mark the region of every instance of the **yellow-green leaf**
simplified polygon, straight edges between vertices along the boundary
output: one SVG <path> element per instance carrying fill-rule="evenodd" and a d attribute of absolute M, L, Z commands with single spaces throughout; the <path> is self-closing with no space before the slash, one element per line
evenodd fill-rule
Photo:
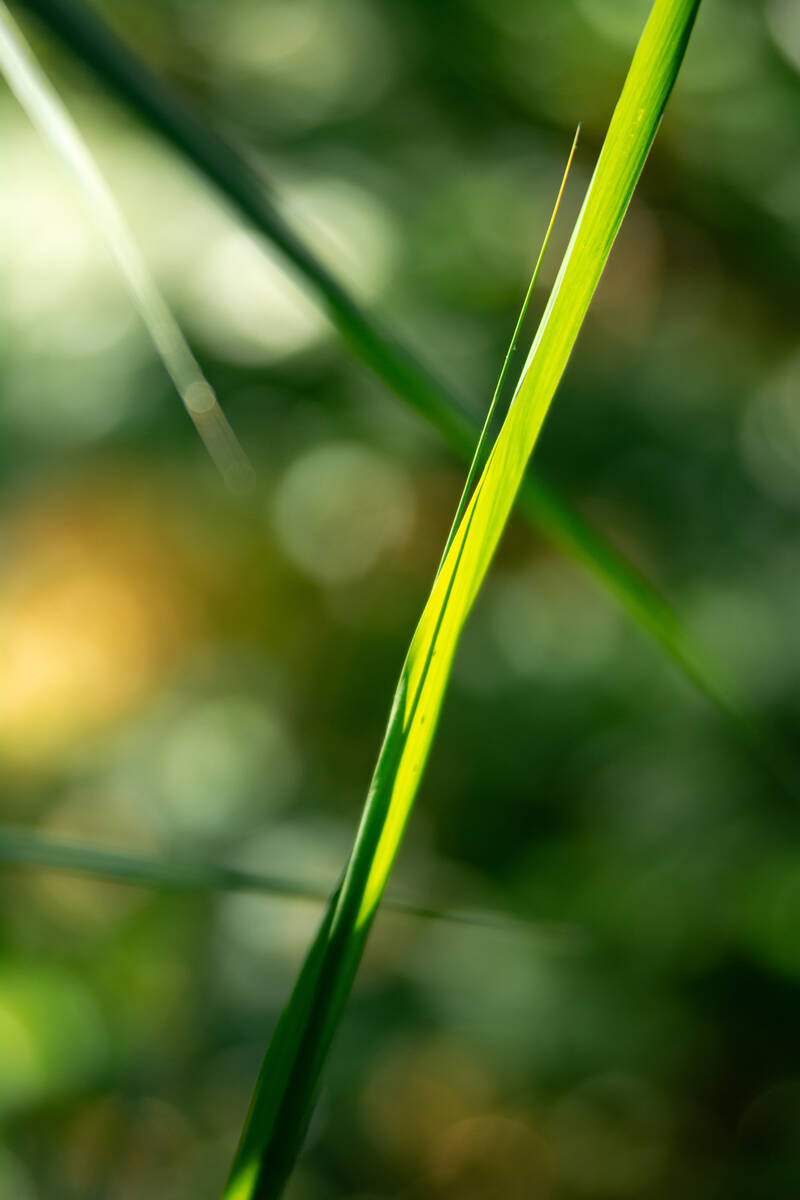
<path fill-rule="evenodd" d="M 350 860 L 269 1047 L 246 1126 L 225 1194 L 225 1200 L 266 1200 L 278 1196 L 299 1152 L 327 1051 L 340 1018 L 425 765 L 458 639 L 506 524 L 530 456 L 644 164 L 685 51 L 700 0 L 655 0 L 612 120 L 584 203 L 506 419 L 448 546 L 404 663 L 382 746 Z"/>

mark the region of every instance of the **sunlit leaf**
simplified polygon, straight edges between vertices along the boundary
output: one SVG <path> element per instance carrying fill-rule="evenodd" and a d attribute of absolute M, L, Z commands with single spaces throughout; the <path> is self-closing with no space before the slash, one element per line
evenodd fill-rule
<path fill-rule="evenodd" d="M 449 543 L 409 649 L 397 687 L 387 729 L 350 859 L 270 1044 L 225 1194 L 225 1200 L 264 1200 L 279 1195 L 301 1147 L 326 1055 L 343 1010 L 426 763 L 460 634 L 505 527 L 528 462 L 644 164 L 685 51 L 700 0 L 655 0 L 612 119 L 589 189 L 506 418 Z"/>

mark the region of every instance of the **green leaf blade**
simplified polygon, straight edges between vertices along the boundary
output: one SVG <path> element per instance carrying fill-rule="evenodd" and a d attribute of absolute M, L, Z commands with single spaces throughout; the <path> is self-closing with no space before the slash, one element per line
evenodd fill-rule
<path fill-rule="evenodd" d="M 480 430 L 452 392 L 353 299 L 345 286 L 317 259 L 280 212 L 267 185 L 242 154 L 214 130 L 213 125 L 169 88 L 109 29 L 100 16 L 80 0 L 18 0 L 38 17 L 111 91 L 191 162 L 278 251 L 308 287 L 352 351 L 400 398 L 439 431 L 454 451 L 469 463 Z M 656 642 L 675 664 L 724 714 L 738 720 L 744 706 L 724 673 L 698 650 L 666 600 L 607 539 L 562 496 L 539 477 L 528 472 L 519 493 L 520 506 L 529 522 L 560 550 L 590 572 L 648 636 Z"/>
<path fill-rule="evenodd" d="M 510 408 L 473 493 L 445 553 L 401 672 L 385 737 L 348 867 L 266 1056 L 277 1068 L 274 1076 L 264 1068 L 224 1200 L 269 1200 L 279 1195 L 302 1144 L 324 1061 L 345 1005 L 369 931 L 417 791 L 442 704 L 458 639 L 505 527 L 532 452 L 650 148 L 678 70 L 700 0 L 655 0 L 612 120 L 592 181 Z M 288 1074 L 286 1062 L 295 1055 Z"/>
<path fill-rule="evenodd" d="M 36 59 L 4 3 L 0 0 L 0 71 L 42 138 L 49 143 L 76 181 L 94 223 L 105 241 L 156 351 L 204 445 L 226 481 L 234 491 L 249 491 L 254 480 L 254 471 L 225 416 L 215 394 L 193 354 L 182 331 L 153 277 L 102 175 L 71 116 Z"/>

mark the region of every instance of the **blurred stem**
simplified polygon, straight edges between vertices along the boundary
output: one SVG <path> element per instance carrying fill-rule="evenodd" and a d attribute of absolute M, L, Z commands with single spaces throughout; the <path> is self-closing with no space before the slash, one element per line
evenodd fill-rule
<path fill-rule="evenodd" d="M 39 64 L 4 3 L 0 0 L 0 70 L 39 134 L 50 144 L 79 186 L 88 211 L 113 256 L 132 301 L 151 338 L 154 347 L 205 447 L 232 490 L 245 493 L 252 487 L 254 473 L 180 327 L 152 275 L 113 196 L 69 112 Z"/>
<path fill-rule="evenodd" d="M 102 879 L 107 881 L 175 891 L 212 891 L 257 893 L 290 900 L 326 903 L 330 900 L 331 886 L 278 875 L 268 875 L 207 863 L 161 859 L 91 844 L 30 829 L 0 825 L 0 865 L 24 868 L 40 868 Z M 405 901 L 396 897 L 384 900 L 384 908 L 406 917 L 505 931 L 520 931 L 534 935 L 545 943 L 573 947 L 582 941 L 582 932 L 561 923 L 532 921 L 498 911 L 463 907 L 448 908 Z"/>
<path fill-rule="evenodd" d="M 450 390 L 370 315 L 365 312 L 336 277 L 320 262 L 279 212 L 262 177 L 237 150 L 216 132 L 212 125 L 150 71 L 92 10 L 78 0 L 17 0 L 21 5 L 38 15 L 62 42 L 162 137 L 182 152 L 281 253 L 306 283 L 352 350 L 387 386 L 428 420 L 463 460 L 470 463 L 481 428 L 471 419 Z M 597 577 L 631 617 L 715 705 L 740 726 L 751 724 L 730 680 L 700 652 L 665 599 L 618 550 L 547 483 L 527 471 L 517 500 L 524 515 L 550 542 Z"/>

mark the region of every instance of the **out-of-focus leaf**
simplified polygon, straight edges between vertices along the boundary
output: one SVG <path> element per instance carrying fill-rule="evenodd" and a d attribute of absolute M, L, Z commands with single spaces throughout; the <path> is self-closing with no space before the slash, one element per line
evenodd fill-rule
<path fill-rule="evenodd" d="M 106 240 L 156 350 L 204 444 L 226 481 L 236 490 L 246 489 L 252 481 L 252 469 L 216 398 L 171 311 L 149 271 L 129 229 L 75 123 L 48 80 L 4 4 L 0 3 L 0 70 L 36 128 L 55 149 L 80 186 L 93 217 Z"/>
<path fill-rule="evenodd" d="M 322 264 L 280 212 L 263 178 L 231 144 L 149 69 L 81 0 L 21 0 L 121 99 L 191 161 L 278 250 L 314 294 L 351 349 L 398 396 L 436 427 L 456 453 L 469 463 L 480 431 L 451 391 L 355 301 L 345 286 Z M 730 679 L 698 647 L 669 603 L 616 548 L 549 483 L 528 471 L 519 486 L 518 503 L 527 518 L 559 549 L 586 568 L 701 691 L 725 713 L 740 723 L 743 706 Z"/>

